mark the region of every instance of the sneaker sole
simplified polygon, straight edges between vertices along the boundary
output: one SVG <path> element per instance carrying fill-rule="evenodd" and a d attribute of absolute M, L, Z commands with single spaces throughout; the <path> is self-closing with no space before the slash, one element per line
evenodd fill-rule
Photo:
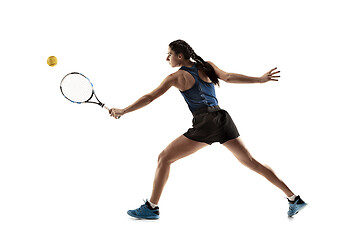
<path fill-rule="evenodd" d="M 150 217 L 142 217 L 134 215 L 130 213 L 127 213 L 128 215 L 134 218 L 140 219 L 153 220 L 157 220 L 160 218 L 155 216 L 154 217 L 148 216 Z"/>

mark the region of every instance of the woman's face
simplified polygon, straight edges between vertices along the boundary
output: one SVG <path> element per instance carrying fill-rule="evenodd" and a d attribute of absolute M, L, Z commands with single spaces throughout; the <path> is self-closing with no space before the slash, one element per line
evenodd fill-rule
<path fill-rule="evenodd" d="M 173 52 L 169 46 L 168 51 L 168 55 L 166 59 L 166 61 L 168 61 L 171 66 L 171 67 L 175 67 L 180 66 L 180 65 L 182 58 L 182 54 L 177 55 L 174 51 Z"/>

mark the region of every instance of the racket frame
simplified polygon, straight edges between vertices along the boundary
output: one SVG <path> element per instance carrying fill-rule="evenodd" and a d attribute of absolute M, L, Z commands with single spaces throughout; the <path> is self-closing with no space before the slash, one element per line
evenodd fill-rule
<path fill-rule="evenodd" d="M 103 108 L 104 108 L 109 111 L 111 110 L 105 105 L 105 104 L 100 101 L 96 95 L 94 90 L 93 85 L 90 80 L 90 79 L 86 77 L 86 76 L 81 73 L 77 72 L 73 72 L 66 74 L 63 78 L 60 83 L 60 89 L 63 96 L 68 100 L 73 103 L 81 104 L 84 103 L 91 103 L 96 104 Z M 65 78 L 72 74 L 78 74 L 88 80 L 91 86 L 92 90 L 91 96 L 86 101 L 80 102 L 74 101 L 68 98 L 64 93 L 62 89 L 62 83 Z M 97 101 L 98 102 L 93 101 L 89 101 L 94 97 L 95 97 Z M 119 119 L 120 117 L 120 116 L 116 118 Z"/>
<path fill-rule="evenodd" d="M 68 100 L 73 103 L 81 104 L 84 103 L 93 103 L 98 105 L 104 108 L 108 109 L 105 105 L 105 104 L 100 101 L 96 95 L 94 90 L 93 85 L 90 80 L 89 78 L 88 78 L 84 75 L 78 72 L 72 72 L 67 74 L 63 77 L 63 78 L 60 83 L 60 89 L 63 96 Z M 78 74 L 88 80 L 91 86 L 92 90 L 92 92 L 90 96 L 86 101 L 80 102 L 74 101 L 68 98 L 64 93 L 62 89 L 62 83 L 65 78 L 72 74 Z M 98 102 L 93 101 L 89 101 L 94 97 L 95 97 L 97 101 Z"/>

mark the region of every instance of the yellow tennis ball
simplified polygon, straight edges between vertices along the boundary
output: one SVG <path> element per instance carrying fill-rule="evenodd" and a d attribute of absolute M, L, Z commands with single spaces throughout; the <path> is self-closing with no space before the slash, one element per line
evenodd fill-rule
<path fill-rule="evenodd" d="M 47 63 L 49 66 L 54 67 L 57 63 L 57 58 L 54 56 L 50 56 L 49 58 L 48 56 Z"/>

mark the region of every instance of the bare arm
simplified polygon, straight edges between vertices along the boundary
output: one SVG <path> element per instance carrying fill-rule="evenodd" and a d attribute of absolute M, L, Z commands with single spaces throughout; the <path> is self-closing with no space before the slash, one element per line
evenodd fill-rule
<path fill-rule="evenodd" d="M 134 103 L 123 109 L 119 109 L 115 108 L 110 109 L 109 112 L 112 116 L 116 118 L 125 114 L 139 109 L 144 107 L 149 104 L 157 98 L 164 94 L 170 87 L 174 85 L 176 78 L 173 73 L 169 75 L 169 76 L 165 78 L 161 84 L 155 89 L 151 92 L 141 97 L 136 101 Z"/>
<path fill-rule="evenodd" d="M 275 79 L 281 76 L 272 76 L 275 74 L 280 73 L 280 71 L 274 72 L 272 72 L 278 68 L 275 68 L 267 72 L 261 77 L 252 77 L 240 74 L 234 73 L 229 73 L 224 71 L 219 68 L 213 63 L 209 61 L 208 63 L 214 68 L 215 72 L 220 79 L 226 82 L 231 83 L 264 83 L 268 81 L 278 81 L 278 79 Z"/>

